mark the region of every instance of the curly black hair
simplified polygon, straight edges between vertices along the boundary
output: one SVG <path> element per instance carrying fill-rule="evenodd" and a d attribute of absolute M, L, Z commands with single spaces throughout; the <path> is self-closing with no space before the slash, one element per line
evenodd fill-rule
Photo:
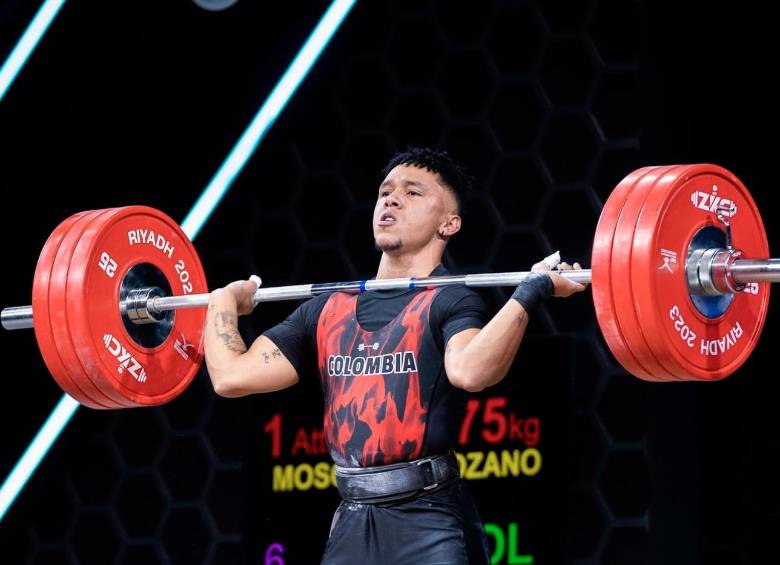
<path fill-rule="evenodd" d="M 401 165 L 410 165 L 415 167 L 422 168 L 439 175 L 442 181 L 453 193 L 459 212 L 462 207 L 462 200 L 464 196 L 471 188 L 474 178 L 467 173 L 463 167 L 456 163 L 447 151 L 423 147 L 407 147 L 407 149 L 394 155 L 384 168 L 382 172 L 383 178 L 387 176 L 394 167 Z"/>

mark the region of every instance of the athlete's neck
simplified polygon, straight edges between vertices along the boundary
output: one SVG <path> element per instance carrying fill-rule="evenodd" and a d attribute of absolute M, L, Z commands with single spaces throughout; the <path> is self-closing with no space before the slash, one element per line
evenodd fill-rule
<path fill-rule="evenodd" d="M 383 253 L 381 258 L 376 277 L 376 279 L 402 278 L 409 277 L 426 277 L 441 263 L 441 255 L 437 253 L 432 253 L 420 253 L 413 255 L 390 255 L 387 253 Z"/>

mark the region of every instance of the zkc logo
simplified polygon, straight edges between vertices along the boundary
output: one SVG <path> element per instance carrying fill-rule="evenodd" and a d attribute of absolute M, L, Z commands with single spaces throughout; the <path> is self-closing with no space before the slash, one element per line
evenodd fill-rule
<path fill-rule="evenodd" d="M 735 216 L 737 212 L 737 208 L 732 200 L 718 196 L 718 185 L 713 185 L 710 193 L 700 191 L 696 191 L 691 194 L 691 201 L 694 207 L 709 212 L 717 212 L 719 209 L 723 215 L 729 217 Z"/>
<path fill-rule="evenodd" d="M 115 337 L 110 334 L 104 334 L 103 341 L 109 353 L 115 357 L 119 361 L 119 365 L 117 369 L 118 373 L 122 374 L 125 369 L 139 382 L 144 382 L 148 379 L 145 370 L 135 358 L 127 351 L 125 347 L 121 345 Z"/>

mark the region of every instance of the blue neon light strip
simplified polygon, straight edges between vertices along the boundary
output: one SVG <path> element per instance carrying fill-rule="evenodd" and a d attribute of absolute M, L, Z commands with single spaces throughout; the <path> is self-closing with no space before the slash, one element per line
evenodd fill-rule
<path fill-rule="evenodd" d="M 65 0 L 45 0 L 5 62 L 0 70 L 0 102 L 5 94 L 43 36 L 65 2 Z"/>
<path fill-rule="evenodd" d="M 194 240 L 199 232 L 256 149 L 264 135 L 282 111 L 349 12 L 357 0 L 335 0 L 325 13 L 289 67 L 262 106 L 227 158 L 188 214 L 181 227 L 190 239 Z M 80 405 L 69 396 L 64 395 L 32 442 L 0 488 L 0 521 Z"/>
<path fill-rule="evenodd" d="M 59 402 L 4 482 L 0 488 L 0 521 L 13 502 L 51 446 L 65 427 L 79 406 L 79 402 L 64 394 Z"/>
<path fill-rule="evenodd" d="M 264 103 L 183 222 L 181 227 L 194 238 L 252 155 L 265 134 L 287 104 L 357 0 L 335 0 L 325 13 L 291 64 Z"/>

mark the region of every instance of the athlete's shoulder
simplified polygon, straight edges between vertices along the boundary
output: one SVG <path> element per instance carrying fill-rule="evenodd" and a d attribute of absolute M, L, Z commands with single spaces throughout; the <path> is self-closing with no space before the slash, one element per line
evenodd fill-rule
<path fill-rule="evenodd" d="M 328 301 L 335 295 L 344 293 L 327 292 L 325 293 L 319 294 L 306 301 L 302 306 L 306 306 L 308 310 L 314 313 L 318 316 Z"/>
<path fill-rule="evenodd" d="M 450 286 L 442 287 L 437 290 L 436 296 L 434 302 L 437 308 L 448 310 L 461 304 L 467 304 L 471 306 L 476 305 L 480 307 L 484 307 L 484 302 L 481 296 L 474 289 L 461 285 L 452 285 Z"/>
<path fill-rule="evenodd" d="M 313 329 L 317 324 L 321 313 L 332 293 L 322 293 L 306 300 L 299 305 L 289 317 L 288 321 L 300 324 L 302 328 Z"/>
<path fill-rule="evenodd" d="M 434 308 L 444 312 L 448 312 L 460 305 L 466 305 L 470 308 L 476 307 L 484 310 L 484 302 L 479 294 L 473 289 L 461 284 L 456 284 L 437 288 L 434 303 Z M 431 274 L 431 276 L 446 276 L 452 274 L 441 263 Z"/>

